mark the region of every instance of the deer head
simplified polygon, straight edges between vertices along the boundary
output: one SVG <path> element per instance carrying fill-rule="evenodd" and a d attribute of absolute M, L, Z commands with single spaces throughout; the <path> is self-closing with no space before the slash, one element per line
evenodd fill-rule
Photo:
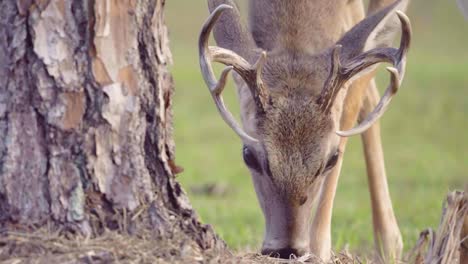
<path fill-rule="evenodd" d="M 409 19 L 398 10 L 406 1 L 400 1 L 365 19 L 343 35 L 340 39 L 316 54 L 312 54 L 295 46 L 294 40 L 288 40 L 286 45 L 268 43 L 269 52 L 259 49 L 253 36 L 241 26 L 239 13 L 230 0 L 209 2 L 213 11 L 203 26 L 199 41 L 200 65 L 203 76 L 221 116 L 242 140 L 244 160 L 251 173 L 258 199 L 264 214 L 266 229 L 262 252 L 266 254 L 276 253 L 285 258 L 291 254 L 300 255 L 308 251 L 311 210 L 314 200 L 321 188 L 323 180 L 335 165 L 340 154 L 338 148 L 340 138 L 362 133 L 382 116 L 400 85 L 404 76 L 406 57 L 411 35 Z M 339 131 L 339 125 L 344 99 L 352 81 L 373 70 L 381 62 L 389 63 L 393 66 L 386 69 L 391 73 L 390 84 L 375 110 L 358 126 L 348 131 Z M 222 93 L 231 70 L 235 72 L 239 90 L 243 128 L 235 121 L 223 102 Z M 393 36 L 398 27 L 394 27 L 396 17 L 403 30 L 399 49 L 389 47 Z M 226 67 L 218 80 L 214 75 L 211 62 L 223 63 Z M 208 40 L 213 28 L 218 47 L 208 46 Z"/>

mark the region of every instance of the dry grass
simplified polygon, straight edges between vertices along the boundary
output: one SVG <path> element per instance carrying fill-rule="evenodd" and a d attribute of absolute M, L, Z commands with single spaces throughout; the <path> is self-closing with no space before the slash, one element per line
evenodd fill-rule
<path fill-rule="evenodd" d="M 267 264 L 280 263 L 323 263 L 312 255 L 304 256 L 300 258 L 288 260 L 282 260 L 257 254 L 234 255 L 228 251 L 201 251 L 199 247 L 187 240 L 175 237 L 171 240 L 166 240 L 137 238 L 133 236 L 121 235 L 115 232 L 108 232 L 99 238 L 89 239 L 68 239 L 62 236 L 53 235 L 40 231 L 32 234 L 10 232 L 4 233 L 0 239 L 0 263 L 30 263 L 46 264 L 55 263 L 263 263 Z M 350 255 L 345 253 L 334 256 L 333 264 L 339 264 L 360 263 Z"/>
<path fill-rule="evenodd" d="M 333 256 L 331 261 L 326 263 L 321 260 L 313 255 L 306 255 L 299 258 L 292 258 L 289 260 L 278 260 L 278 258 L 268 257 L 269 256 L 264 256 L 257 254 L 247 254 L 241 257 L 238 257 L 238 263 L 248 263 L 277 264 L 279 263 L 284 264 L 303 263 L 326 264 L 346 264 L 363 263 L 359 258 L 350 254 L 346 252 L 341 253 Z"/>
<path fill-rule="evenodd" d="M 448 264 L 461 263 L 460 259 L 460 253 L 462 240 L 467 239 L 461 237 L 463 227 L 465 220 L 468 216 L 468 193 L 458 192 L 453 192 L 448 195 L 443 211 L 440 224 L 436 232 L 430 229 L 429 229 L 422 232 L 416 246 L 415 247 L 410 254 L 409 262 L 417 264 Z"/>
<path fill-rule="evenodd" d="M 68 239 L 62 236 L 47 233 L 41 230 L 31 234 L 8 232 L 5 237 L 0 238 L 0 260 L 5 260 L 5 263 L 183 263 L 204 262 L 205 258 L 214 258 L 215 255 L 220 255 L 212 252 L 201 252 L 197 246 L 184 237 L 173 237 L 173 239 L 159 239 L 122 235 L 115 232 L 108 232 L 99 237 L 91 239 Z"/>
<path fill-rule="evenodd" d="M 32 234 L 9 232 L 0 233 L 0 262 L 5 263 L 141 263 L 311 263 L 326 264 L 311 255 L 289 260 L 281 260 L 256 254 L 235 255 L 226 250 L 201 251 L 198 246 L 183 234 L 172 234 L 171 238 L 159 239 L 153 237 L 149 234 L 137 236 L 122 235 L 116 232 L 106 232 L 101 236 L 93 239 L 79 238 L 71 239 L 58 234 L 52 234 L 43 230 L 39 230 Z M 453 192 L 448 195 L 443 211 L 440 225 L 437 231 L 427 230 L 423 232 L 416 246 L 408 255 L 404 263 L 427 264 L 450 264 L 459 263 L 461 238 L 461 234 L 465 217 L 468 217 L 468 196 L 461 192 Z M 372 263 L 368 260 L 364 261 L 348 253 L 342 253 L 334 256 L 331 263 L 336 264 Z"/>

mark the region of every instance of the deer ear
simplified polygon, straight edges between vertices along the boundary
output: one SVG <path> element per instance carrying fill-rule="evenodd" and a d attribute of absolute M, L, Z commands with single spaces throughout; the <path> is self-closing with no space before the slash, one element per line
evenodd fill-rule
<path fill-rule="evenodd" d="M 345 34 L 337 44 L 341 44 L 343 48 L 341 55 L 342 59 L 349 59 L 369 50 L 381 47 L 386 47 L 391 46 L 397 33 L 399 32 L 400 26 L 400 22 L 396 13 L 396 10 L 405 11 L 408 4 L 408 0 L 397 0 L 392 4 L 378 12 L 364 19 Z"/>
<path fill-rule="evenodd" d="M 252 56 L 252 52 L 255 48 L 254 40 L 250 34 L 241 23 L 241 17 L 238 9 L 232 0 L 208 0 L 209 11 L 213 12 L 219 5 L 224 4 L 231 6 L 233 8 L 224 12 L 223 12 L 214 29 L 214 37 L 218 45 L 223 48 L 231 50 L 248 60 L 250 60 Z"/>

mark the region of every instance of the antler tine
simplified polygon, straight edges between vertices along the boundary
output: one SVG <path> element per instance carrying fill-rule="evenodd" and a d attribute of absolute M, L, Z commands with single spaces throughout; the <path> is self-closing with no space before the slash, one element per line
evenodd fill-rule
<path fill-rule="evenodd" d="M 219 18 L 223 11 L 227 9 L 231 9 L 232 7 L 225 5 L 221 5 L 211 14 L 203 26 L 199 38 L 199 47 L 200 61 L 200 65 L 202 72 L 203 77 L 211 92 L 218 83 L 215 77 L 213 71 L 211 63 L 211 54 L 209 50 L 208 43 L 211 32 L 216 22 Z"/>
<path fill-rule="evenodd" d="M 258 98 L 256 100 L 260 101 L 260 104 L 263 109 L 267 104 L 268 93 L 266 89 L 265 88 L 263 81 L 261 77 L 263 68 L 265 64 L 267 53 L 263 50 L 259 58 L 253 67 L 253 71 L 255 75 L 256 92 L 258 93 L 257 95 L 253 94 Z"/>
<path fill-rule="evenodd" d="M 322 111 L 328 111 L 331 107 L 336 96 L 337 92 L 340 88 L 339 82 L 341 81 L 340 74 L 342 69 L 340 55 L 342 48 L 342 44 L 336 44 L 332 51 L 332 55 L 331 68 L 330 74 L 325 84 L 325 87 L 329 87 L 331 89 L 323 89 L 321 94 L 317 102 L 321 105 Z"/>
<path fill-rule="evenodd" d="M 209 49 L 213 61 L 221 63 L 225 65 L 229 65 L 233 66 L 235 71 L 246 81 L 254 99 L 259 111 L 264 111 L 267 105 L 268 93 L 267 89 L 265 87 L 261 78 L 262 70 L 266 60 L 266 52 L 264 51 L 260 53 L 260 56 L 257 61 L 253 66 L 243 58 L 234 52 L 223 48 L 210 46 Z"/>
<path fill-rule="evenodd" d="M 264 50 L 261 54 L 261 55 L 253 67 L 255 69 L 256 79 L 257 85 L 259 86 L 263 85 L 263 82 L 261 78 L 261 74 L 266 60 L 266 53 Z"/>
<path fill-rule="evenodd" d="M 230 50 L 218 47 L 213 46 L 209 46 L 208 51 L 211 57 L 212 61 L 221 63 L 225 65 L 232 66 L 234 67 L 234 70 L 244 78 L 249 78 L 250 74 L 252 70 L 252 65 L 243 58 L 234 52 Z"/>
<path fill-rule="evenodd" d="M 397 11 L 397 14 L 401 23 L 402 31 L 402 35 L 399 49 L 395 52 L 390 52 L 389 48 L 384 50 L 389 52 L 380 53 L 384 56 L 383 61 L 391 61 L 395 67 L 387 67 L 387 69 L 391 75 L 391 82 L 384 94 L 375 108 L 366 118 L 366 119 L 355 128 L 345 131 L 337 131 L 338 136 L 347 137 L 363 133 L 375 123 L 386 111 L 393 97 L 397 92 L 400 87 L 405 74 L 406 64 L 406 57 L 411 41 L 411 26 L 409 18 L 401 11 Z"/>
<path fill-rule="evenodd" d="M 258 140 L 250 136 L 242 129 L 233 116 L 226 107 L 223 100 L 222 93 L 226 84 L 229 73 L 235 68 L 241 75 L 242 69 L 247 70 L 250 68 L 248 63 L 239 56 L 233 52 L 222 49 L 222 51 L 216 53 L 215 56 L 219 59 L 224 53 L 233 63 L 224 69 L 222 73 L 219 81 L 216 80 L 211 63 L 213 56 L 210 52 L 210 47 L 208 47 L 208 42 L 212 29 L 222 13 L 223 12 L 228 9 L 232 9 L 231 6 L 222 4 L 216 8 L 209 17 L 203 26 L 200 34 L 199 41 L 200 66 L 204 80 L 208 87 L 219 112 L 224 121 L 236 132 L 245 143 L 256 143 Z"/>
<path fill-rule="evenodd" d="M 410 46 L 411 42 L 411 34 L 412 36 L 411 27 L 411 23 L 408 17 L 402 12 L 398 10 L 396 12 L 398 16 L 401 23 L 402 29 L 402 36 L 400 42 L 400 46 L 398 50 L 397 60 L 399 63 L 401 79 L 405 78 L 404 77 L 405 70 L 406 64 L 406 56 Z"/>

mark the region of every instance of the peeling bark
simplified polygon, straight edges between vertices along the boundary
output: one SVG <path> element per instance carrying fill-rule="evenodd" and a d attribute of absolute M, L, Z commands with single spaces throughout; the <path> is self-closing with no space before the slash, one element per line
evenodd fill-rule
<path fill-rule="evenodd" d="M 117 229 L 131 233 L 150 228 L 160 235 L 169 232 L 174 225 L 191 232 L 194 239 L 205 249 L 217 243 L 213 231 L 199 224 L 186 196 L 174 177 L 174 171 L 179 169 L 174 162 L 174 144 L 172 136 L 172 106 L 173 82 L 167 67 L 171 60 L 163 14 L 164 0 L 35 0 L 0 1 L 0 228 L 35 228 L 47 225 L 58 229 L 78 231 L 86 235 L 98 235 L 106 229 Z"/>

